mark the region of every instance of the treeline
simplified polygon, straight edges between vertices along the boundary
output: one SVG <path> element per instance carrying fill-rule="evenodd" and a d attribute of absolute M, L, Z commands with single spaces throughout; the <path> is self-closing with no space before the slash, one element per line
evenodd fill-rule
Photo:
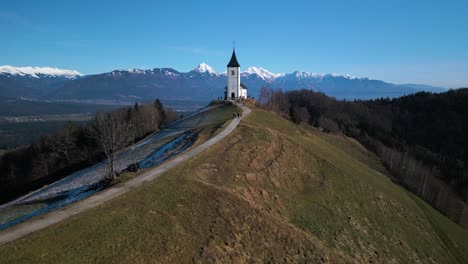
<path fill-rule="evenodd" d="M 378 155 L 392 175 L 393 179 L 423 199 L 455 221 L 468 227 L 468 209 L 466 204 L 468 197 L 468 89 L 451 90 L 440 94 L 422 92 L 393 99 L 384 98 L 373 100 L 339 101 L 321 93 L 308 90 L 285 92 L 262 87 L 258 103 L 263 107 L 275 112 L 296 123 L 312 125 L 328 132 L 339 132 L 355 138 Z"/>
<path fill-rule="evenodd" d="M 62 178 L 73 172 L 92 165 L 103 160 L 120 149 L 158 130 L 161 125 L 177 120 L 177 114 L 170 109 L 165 109 L 159 100 L 155 100 L 152 104 L 136 104 L 132 107 L 121 108 L 108 113 L 97 113 L 92 121 L 80 126 L 71 123 L 64 127 L 54 134 L 41 136 L 41 138 L 27 147 L 8 152 L 0 157 L 0 202 L 5 202 L 19 196 Z M 109 137 L 114 140 L 120 140 L 119 145 L 110 152 L 106 148 L 106 144 L 100 136 Z M 105 123 L 110 121 L 114 123 Z M 98 127 L 103 125 L 107 127 Z"/>

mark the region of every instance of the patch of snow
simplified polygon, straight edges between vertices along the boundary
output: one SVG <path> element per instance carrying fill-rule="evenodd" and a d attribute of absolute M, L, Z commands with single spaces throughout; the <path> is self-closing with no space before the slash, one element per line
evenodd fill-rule
<path fill-rule="evenodd" d="M 194 71 L 198 71 L 200 73 L 208 73 L 212 75 L 218 75 L 214 69 L 210 66 L 205 63 L 200 63 L 194 70 Z"/>
<path fill-rule="evenodd" d="M 13 75 L 25 76 L 27 75 L 36 78 L 40 78 L 42 75 L 56 77 L 63 77 L 71 79 L 79 77 L 84 75 L 79 72 L 75 70 L 69 70 L 56 68 L 46 67 L 16 67 L 8 65 L 3 65 L 5 66 L 0 66 L 0 74 L 3 73 Z"/>
<path fill-rule="evenodd" d="M 356 77 L 348 74 L 331 73 L 327 74 L 316 73 L 314 72 L 295 71 L 289 74 L 281 73 L 273 73 L 263 68 L 259 67 L 248 67 L 246 71 L 241 72 L 241 76 L 256 75 L 263 80 L 271 82 L 278 78 L 287 76 L 300 79 L 321 79 L 325 77 L 340 77 L 348 79 L 360 79 Z M 226 71 L 219 74 L 222 75 L 226 75 Z"/>
<path fill-rule="evenodd" d="M 146 74 L 146 71 L 148 70 L 136 69 L 130 68 L 126 70 L 127 72 L 131 73 L 142 74 Z"/>
<path fill-rule="evenodd" d="M 172 78 L 176 78 L 180 76 L 181 75 L 172 71 L 166 70 L 165 73 L 165 75 L 170 77 Z"/>
<path fill-rule="evenodd" d="M 342 74 L 334 73 L 324 74 L 311 72 L 295 71 L 291 74 L 291 75 L 297 78 L 302 79 L 322 79 L 328 77 L 332 77 L 337 78 L 339 77 L 349 79 L 359 79 L 356 77 L 352 76 L 348 74 Z"/>
<path fill-rule="evenodd" d="M 358 79 L 357 77 L 347 74 L 332 73 L 330 74 L 326 74 L 323 76 L 339 77 L 345 78 L 348 79 Z"/>
<path fill-rule="evenodd" d="M 296 71 L 292 73 L 295 77 L 303 79 L 308 78 L 316 78 L 318 79 L 323 77 L 325 75 L 320 73 L 308 72 Z"/>
<path fill-rule="evenodd" d="M 245 76 L 254 74 L 256 75 L 262 79 L 268 81 L 272 81 L 278 77 L 285 75 L 281 73 L 279 74 L 275 74 L 263 68 L 259 67 L 260 68 L 254 67 L 250 67 L 245 71 L 240 74 Z"/>
<path fill-rule="evenodd" d="M 276 74 L 275 75 L 276 78 L 282 77 L 286 75 L 285 73 L 278 73 Z"/>

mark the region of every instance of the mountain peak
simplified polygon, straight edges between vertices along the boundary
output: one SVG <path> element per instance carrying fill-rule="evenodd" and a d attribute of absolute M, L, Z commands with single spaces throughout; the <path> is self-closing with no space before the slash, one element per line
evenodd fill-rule
<path fill-rule="evenodd" d="M 214 69 L 212 67 L 205 63 L 201 63 L 193 70 L 196 71 L 200 73 L 204 73 L 206 72 L 212 75 L 218 75 Z"/>
<path fill-rule="evenodd" d="M 250 67 L 245 71 L 243 73 L 244 75 L 248 75 L 255 74 L 261 78 L 268 81 L 272 81 L 276 78 L 285 75 L 281 73 L 279 74 L 275 74 L 263 68 L 259 67 Z"/>
<path fill-rule="evenodd" d="M 130 68 L 126 70 L 124 70 L 130 73 L 141 74 L 145 74 L 147 70 L 138 69 L 134 68 Z"/>
<path fill-rule="evenodd" d="M 333 73 L 329 73 L 331 74 L 326 74 L 323 76 L 339 77 L 349 79 L 358 79 L 357 77 L 347 74 Z"/>
<path fill-rule="evenodd" d="M 0 74 L 7 74 L 23 76 L 30 76 L 34 78 L 38 78 L 41 76 L 62 77 L 70 79 L 74 79 L 78 77 L 85 76 L 79 72 L 75 70 L 71 70 L 55 68 L 47 67 L 16 67 L 8 65 L 3 65 L 5 66 L 0 66 Z"/>
<path fill-rule="evenodd" d="M 292 73 L 295 77 L 300 78 L 321 78 L 325 75 L 323 74 L 311 72 L 295 71 Z"/>
<path fill-rule="evenodd" d="M 330 73 L 324 74 L 312 72 L 295 71 L 291 74 L 297 78 L 303 79 L 312 78 L 320 79 L 330 77 L 338 78 L 353 79 L 359 79 L 356 77 L 348 74 Z"/>

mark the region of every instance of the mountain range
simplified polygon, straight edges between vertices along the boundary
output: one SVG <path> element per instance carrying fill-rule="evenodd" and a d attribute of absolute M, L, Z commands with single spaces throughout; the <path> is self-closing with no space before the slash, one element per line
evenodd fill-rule
<path fill-rule="evenodd" d="M 8 97 L 13 98 L 22 97 L 39 99 L 62 87 L 64 83 L 84 77 L 84 75 L 75 70 L 65 70 L 47 67 L 16 67 L 5 65 L 7 66 L 0 66 L 0 97 Z"/>
<path fill-rule="evenodd" d="M 223 96 L 226 79 L 226 72 L 218 73 L 208 65 L 203 63 L 189 72 L 180 72 L 171 68 L 137 69 L 117 70 L 110 72 L 86 76 L 74 70 L 65 70 L 54 68 L 0 66 L 0 96 L 12 98 L 27 98 L 49 100 L 105 100 L 133 102 L 156 98 L 167 99 L 211 99 Z M 367 78 L 359 78 L 348 75 L 338 74 L 324 74 L 296 71 L 292 73 L 273 73 L 263 68 L 251 67 L 241 73 L 241 81 L 248 87 L 250 96 L 258 97 L 261 87 L 280 88 L 284 91 L 300 89 L 312 89 L 340 99 L 365 99 L 385 97 L 395 97 L 420 91 L 443 92 L 446 88 L 415 84 L 394 84 Z"/>

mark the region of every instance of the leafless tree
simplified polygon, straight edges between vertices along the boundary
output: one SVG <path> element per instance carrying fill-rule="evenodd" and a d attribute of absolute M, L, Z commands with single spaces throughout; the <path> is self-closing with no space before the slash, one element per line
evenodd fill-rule
<path fill-rule="evenodd" d="M 273 92 L 271 88 L 263 87 L 261 87 L 260 91 L 260 95 L 258 100 L 257 101 L 258 105 L 261 106 L 266 106 L 269 102 L 270 101 L 272 96 L 272 92 Z"/>
<path fill-rule="evenodd" d="M 70 154 L 71 150 L 75 147 L 74 136 L 73 134 L 76 128 L 71 122 L 56 134 L 54 139 L 50 141 L 50 144 L 53 151 L 53 153 L 55 153 L 59 156 L 64 157 L 68 163 L 70 160 Z"/>
<path fill-rule="evenodd" d="M 165 111 L 165 119 L 166 123 L 170 123 L 178 119 L 179 117 L 179 115 L 171 108 L 166 108 Z"/>
<path fill-rule="evenodd" d="M 125 122 L 125 111 L 116 111 L 111 113 L 97 113 L 94 118 L 93 123 L 93 135 L 99 143 L 107 158 L 108 162 L 109 176 L 110 180 L 115 180 L 115 172 L 114 165 L 117 152 L 126 146 L 131 141 L 133 124 Z"/>

